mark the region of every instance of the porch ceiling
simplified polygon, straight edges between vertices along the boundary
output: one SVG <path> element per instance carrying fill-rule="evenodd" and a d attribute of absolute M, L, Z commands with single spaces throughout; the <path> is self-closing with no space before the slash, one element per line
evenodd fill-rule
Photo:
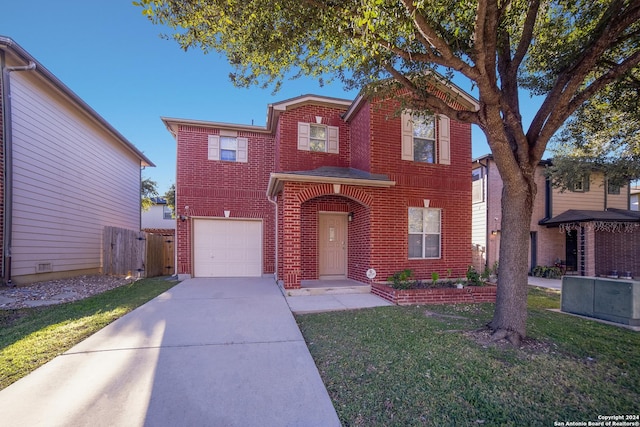
<path fill-rule="evenodd" d="M 388 188 L 395 185 L 395 181 L 391 181 L 386 175 L 378 174 L 372 174 L 368 172 L 353 168 L 335 167 L 325 166 L 313 170 L 276 173 L 271 173 L 269 184 L 267 191 L 267 195 L 271 197 L 279 193 L 286 182 L 302 182 L 323 183 L 340 184 L 360 186 Z"/>

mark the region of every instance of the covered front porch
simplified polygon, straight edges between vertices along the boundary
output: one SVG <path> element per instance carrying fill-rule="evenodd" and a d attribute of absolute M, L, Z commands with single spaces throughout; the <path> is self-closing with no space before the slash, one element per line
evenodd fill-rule
<path fill-rule="evenodd" d="M 360 284 L 367 281 L 365 274 L 371 263 L 371 223 L 373 195 L 394 185 L 386 176 L 372 174 L 350 168 L 322 167 L 311 171 L 276 173 L 271 175 L 268 192 L 269 197 L 277 200 L 278 210 L 277 256 L 278 276 L 286 292 L 297 290 L 298 294 L 339 293 L 369 292 L 370 288 Z"/>

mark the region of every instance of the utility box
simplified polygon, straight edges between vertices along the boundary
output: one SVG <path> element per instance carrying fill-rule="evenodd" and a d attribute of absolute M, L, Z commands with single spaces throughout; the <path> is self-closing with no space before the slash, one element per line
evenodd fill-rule
<path fill-rule="evenodd" d="M 596 318 L 634 326 L 640 326 L 640 282 L 631 280 L 619 280 L 591 277 L 564 276 L 562 284 L 561 305 L 562 311 Z"/>

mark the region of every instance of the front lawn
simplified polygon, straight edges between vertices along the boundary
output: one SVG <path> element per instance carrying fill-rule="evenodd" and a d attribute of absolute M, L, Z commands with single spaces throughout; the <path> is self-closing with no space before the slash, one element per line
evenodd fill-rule
<path fill-rule="evenodd" d="M 78 301 L 57 305 L 41 307 L 10 310 L 0 310 L 0 390 L 16 381 L 115 320 L 164 292 L 179 282 L 157 279 L 145 279 Z"/>
<path fill-rule="evenodd" d="M 529 298 L 528 338 L 521 349 L 487 343 L 488 334 L 481 330 L 492 317 L 493 304 L 435 306 L 383 307 L 363 310 L 300 315 L 297 320 L 343 425 L 348 426 L 405 426 L 416 425 L 439 426 L 548 426 L 558 422 L 581 422 L 598 421 L 598 415 L 640 415 L 640 333 L 546 310 L 559 307 L 559 292 L 532 287 Z"/>

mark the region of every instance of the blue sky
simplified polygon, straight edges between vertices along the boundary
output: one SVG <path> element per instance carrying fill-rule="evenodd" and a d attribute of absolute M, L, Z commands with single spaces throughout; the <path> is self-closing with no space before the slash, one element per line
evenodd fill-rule
<path fill-rule="evenodd" d="M 159 193 L 163 194 L 175 180 L 175 142 L 160 120 L 162 116 L 244 124 L 265 125 L 267 104 L 309 93 L 351 99 L 355 98 L 356 92 L 345 92 L 339 81 L 321 88 L 316 81 L 308 79 L 286 82 L 275 96 L 270 89 L 245 89 L 233 87 L 228 78 L 230 70 L 226 58 L 216 53 L 204 54 L 198 50 L 183 52 L 174 41 L 159 38 L 163 28 L 152 24 L 130 0 L 89 1 L 73 0 L 4 1 L 0 15 L 0 35 L 11 37 L 86 102 L 156 164 L 156 168 L 147 168 L 142 175 L 157 181 Z M 473 128 L 473 158 L 490 152 L 480 129 Z M 470 91 L 470 84 L 458 82 L 462 89 Z"/>

